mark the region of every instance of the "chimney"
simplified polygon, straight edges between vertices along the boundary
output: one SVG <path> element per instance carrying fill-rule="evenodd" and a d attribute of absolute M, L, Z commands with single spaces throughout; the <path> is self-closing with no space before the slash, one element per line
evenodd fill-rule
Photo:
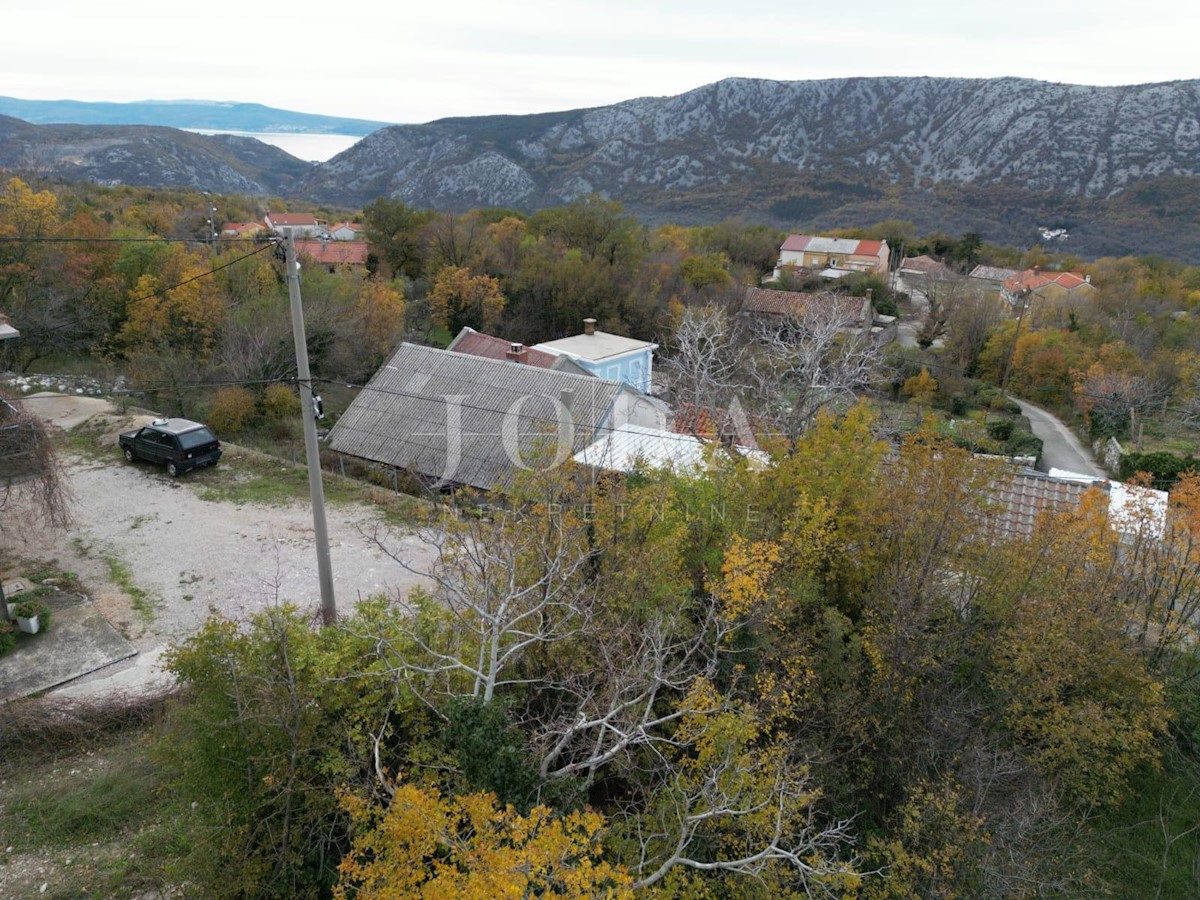
<path fill-rule="evenodd" d="M 595 334 L 596 330 L 596 324 L 597 320 L 594 318 L 586 318 L 583 320 L 584 328 L 584 335 L 591 336 Z"/>
<path fill-rule="evenodd" d="M 522 343 L 516 342 L 510 343 L 510 349 L 506 351 L 506 359 L 519 363 L 523 363 L 527 362 L 528 350 Z"/>
<path fill-rule="evenodd" d="M 1090 274 L 1086 275 L 1085 274 L 1084 282 L 1088 284 L 1092 283 L 1091 282 L 1091 278 Z"/>

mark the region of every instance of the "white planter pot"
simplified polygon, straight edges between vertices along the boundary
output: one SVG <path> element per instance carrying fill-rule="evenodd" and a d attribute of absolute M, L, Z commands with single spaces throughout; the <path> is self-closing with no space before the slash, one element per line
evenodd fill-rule
<path fill-rule="evenodd" d="M 40 626 L 39 617 L 35 616 L 30 618 L 26 618 L 17 616 L 16 621 L 19 629 L 23 632 L 29 634 L 37 634 Z"/>

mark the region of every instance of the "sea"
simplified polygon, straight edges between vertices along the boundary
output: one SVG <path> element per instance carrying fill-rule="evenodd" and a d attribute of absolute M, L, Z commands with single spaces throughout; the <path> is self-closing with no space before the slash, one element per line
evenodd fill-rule
<path fill-rule="evenodd" d="M 275 146 L 300 159 L 313 162 L 324 162 L 361 140 L 361 136 L 333 134 L 260 133 L 252 132 L 204 129 L 185 129 L 193 132 L 206 135 L 227 134 L 251 137 Z"/>

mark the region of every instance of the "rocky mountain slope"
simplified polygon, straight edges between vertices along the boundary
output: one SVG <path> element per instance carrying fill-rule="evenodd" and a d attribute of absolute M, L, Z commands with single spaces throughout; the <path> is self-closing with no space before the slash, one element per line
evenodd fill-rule
<path fill-rule="evenodd" d="M 922 227 L 991 229 L 993 239 L 1033 239 L 1036 224 L 1070 225 L 1104 244 L 1105 228 L 1087 232 L 1087 220 L 1105 213 L 1127 187 L 1166 178 L 1200 176 L 1200 81 L 1121 87 L 1088 87 L 1019 79 L 861 78 L 794 82 L 732 78 L 673 97 L 635 99 L 608 107 L 539 115 L 454 119 L 382 129 L 312 171 L 299 190 L 322 201 L 358 206 L 383 193 L 418 205 L 457 210 L 485 204 L 535 209 L 595 191 L 623 200 L 632 211 L 652 219 L 698 220 L 735 214 L 784 224 L 861 224 L 894 215 L 913 219 Z"/>
<path fill-rule="evenodd" d="M 0 116 L 0 166 L 55 177 L 244 193 L 267 193 L 355 208 L 385 194 L 417 206 L 458 211 L 477 206 L 509 206 L 529 211 L 595 191 L 620 200 L 644 221 L 694 223 L 736 216 L 795 229 L 827 229 L 909 218 L 922 233 L 978 231 L 989 241 L 1027 246 L 1039 241 L 1038 226 L 1068 229 L 1068 248 L 1084 255 L 1158 253 L 1200 263 L 1200 80 L 1122 87 L 1091 87 L 1015 79 L 894 78 L 786 82 L 732 78 L 673 97 L 636 99 L 606 107 L 532 115 L 461 118 L 379 129 L 326 163 L 312 166 L 249 138 L 198 136 L 159 127 L 36 126 Z"/>
<path fill-rule="evenodd" d="M 105 185 L 130 184 L 153 187 L 194 188 L 220 193 L 265 194 L 292 194 L 297 180 L 312 167 L 281 150 L 251 138 L 228 135 L 205 136 L 163 127 L 127 126 L 36 125 L 0 115 L 0 168 L 56 179 L 83 180 Z"/>

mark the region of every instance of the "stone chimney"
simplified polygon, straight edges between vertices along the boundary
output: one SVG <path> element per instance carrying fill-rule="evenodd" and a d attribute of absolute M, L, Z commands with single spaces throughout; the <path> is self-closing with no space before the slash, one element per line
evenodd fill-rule
<path fill-rule="evenodd" d="M 526 363 L 528 355 L 528 348 L 520 342 L 511 342 L 509 350 L 506 351 L 506 359 L 519 363 Z"/>
<path fill-rule="evenodd" d="M 586 318 L 583 320 L 584 330 L 584 335 L 591 336 L 595 334 L 597 320 L 594 318 Z"/>

